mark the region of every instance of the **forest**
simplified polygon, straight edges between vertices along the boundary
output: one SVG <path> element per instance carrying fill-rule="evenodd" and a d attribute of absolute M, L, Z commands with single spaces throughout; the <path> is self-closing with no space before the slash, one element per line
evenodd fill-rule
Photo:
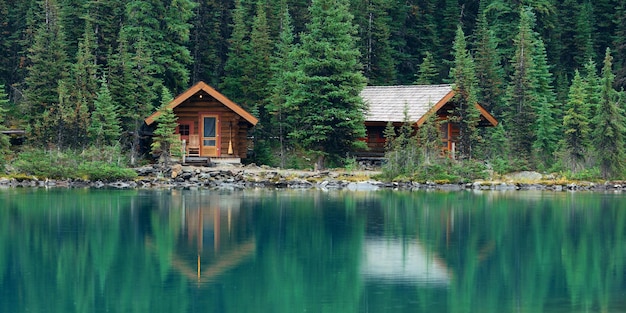
<path fill-rule="evenodd" d="M 457 115 L 461 127 L 458 162 L 477 162 L 499 173 L 520 170 L 567 173 L 570 177 L 616 179 L 626 177 L 626 95 L 626 3 L 619 0 L 475 0 L 471 1 L 453 0 L 130 0 L 0 0 L 0 130 L 25 129 L 26 144 L 12 148 L 8 136 L 0 135 L 0 163 L 18 170 L 30 168 L 41 156 L 62 153 L 107 164 L 132 165 L 145 161 L 139 148 L 144 118 L 197 81 L 204 81 L 260 118 L 254 132 L 254 152 L 249 162 L 286 167 L 308 167 L 306 159 L 329 166 L 352 164 L 352 151 L 362 147 L 364 113 L 367 108 L 358 94 L 365 85 L 454 84 L 459 108 Z M 412 134 L 408 131 L 388 132 L 388 150 L 402 156 L 391 176 L 412 176 L 452 161 L 441 157 L 431 158 L 436 124 Z M 500 120 L 499 126 L 486 129 L 476 127 L 478 115 L 470 104 L 478 102 Z M 171 132 L 166 129 L 154 140 L 166 143 Z"/>

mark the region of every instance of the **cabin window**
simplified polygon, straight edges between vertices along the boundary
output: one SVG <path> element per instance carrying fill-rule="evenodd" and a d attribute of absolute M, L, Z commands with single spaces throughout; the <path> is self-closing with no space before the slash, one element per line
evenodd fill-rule
<path fill-rule="evenodd" d="M 190 133 L 190 126 L 187 124 L 181 124 L 178 126 L 179 130 L 179 134 L 182 136 L 188 136 Z"/>

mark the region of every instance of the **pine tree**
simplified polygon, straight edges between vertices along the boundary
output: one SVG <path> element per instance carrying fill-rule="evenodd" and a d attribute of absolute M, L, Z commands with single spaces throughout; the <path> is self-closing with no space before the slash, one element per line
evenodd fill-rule
<path fill-rule="evenodd" d="M 58 89 L 59 81 L 67 77 L 68 59 L 65 50 L 65 40 L 60 24 L 57 3 L 53 0 L 41 2 L 41 9 L 44 15 L 39 17 L 41 22 L 35 33 L 33 46 L 30 47 L 28 58 L 29 63 L 28 74 L 25 80 L 26 86 L 24 93 L 25 100 L 23 109 L 29 125 L 33 125 L 34 139 L 42 144 L 46 142 L 44 137 L 38 135 L 44 134 L 40 128 L 46 126 L 40 119 L 43 113 L 52 114 L 57 114 L 58 110 L 50 109 L 58 103 L 59 99 Z"/>
<path fill-rule="evenodd" d="M 479 11 L 477 26 L 474 36 L 474 58 L 478 82 L 478 86 L 481 92 L 480 104 L 497 117 L 501 117 L 504 109 L 503 103 L 504 85 L 504 70 L 501 64 L 501 57 L 498 52 L 498 48 L 494 33 L 489 27 L 486 15 L 483 11 Z M 485 1 L 480 1 L 482 7 Z"/>
<path fill-rule="evenodd" d="M 359 38 L 364 74 L 368 79 L 370 85 L 390 85 L 395 83 L 396 76 L 394 59 L 390 39 L 391 34 L 389 25 L 390 19 L 388 12 L 391 3 L 387 0 L 366 0 L 362 1 L 355 1 L 359 4 L 354 7 L 355 17 L 355 23 L 359 25 Z"/>
<path fill-rule="evenodd" d="M 453 47 L 454 64 L 450 72 L 450 78 L 454 83 L 455 98 L 453 98 L 457 105 L 457 108 L 453 114 L 453 122 L 459 123 L 460 131 L 459 136 L 458 149 L 461 158 L 473 158 L 472 150 L 478 142 L 478 123 L 480 120 L 480 113 L 476 107 L 478 96 L 478 89 L 474 63 L 473 59 L 468 51 L 464 33 L 459 24 Z"/>
<path fill-rule="evenodd" d="M 250 109 L 244 101 L 245 97 L 242 92 L 244 88 L 244 83 L 243 79 L 246 66 L 245 61 L 246 57 L 249 53 L 249 33 L 245 21 L 248 16 L 246 9 L 241 0 L 236 0 L 234 10 L 232 14 L 233 23 L 232 25 L 233 29 L 229 41 L 229 48 L 224 69 L 224 77 L 221 86 L 222 93 L 245 108 Z"/>
<path fill-rule="evenodd" d="M 347 0 L 313 0 L 310 10 L 312 20 L 307 26 L 307 32 L 301 35 L 302 46 L 298 49 L 298 73 L 295 79 L 297 88 L 293 91 L 288 104 L 294 111 L 291 124 L 294 128 L 289 136 L 305 148 L 318 153 L 317 167 L 323 167 L 325 156 L 341 158 L 357 144 L 357 139 L 365 136 L 364 115 L 366 107 L 359 95 L 365 84 L 365 77 L 360 73 L 361 67 L 359 60 L 360 54 L 355 45 L 354 35 L 355 29 L 352 23 L 352 16 L 349 12 Z"/>
<path fill-rule="evenodd" d="M 202 2 L 202 4 L 197 6 L 193 20 L 193 28 L 191 29 L 190 48 L 193 59 L 191 73 L 191 82 L 204 81 L 213 86 L 218 86 L 223 75 L 224 67 L 228 45 L 225 38 L 228 28 L 229 8 L 232 1 L 208 0 Z"/>
<path fill-rule="evenodd" d="M 146 50 L 142 40 L 138 42 L 132 54 L 126 32 L 122 31 L 120 34 L 118 51 L 111 56 L 109 70 L 111 94 L 114 102 L 119 105 L 120 117 L 123 133 L 130 134 L 130 137 L 122 136 L 122 143 L 130 151 L 130 163 L 134 165 L 139 156 L 140 138 L 139 133 L 144 123 L 143 119 L 153 111 L 153 103 L 157 90 L 161 89 L 162 83 L 154 79 L 150 74 L 150 64 L 151 56 Z"/>
<path fill-rule="evenodd" d="M 615 47 L 614 55 L 615 55 L 614 65 L 616 74 L 615 81 L 615 87 L 618 89 L 626 89 L 626 2 L 621 2 L 615 9 L 615 20 L 616 26 L 615 35 L 613 39 L 613 47 Z"/>
<path fill-rule="evenodd" d="M 421 85 L 425 85 L 434 84 L 438 79 L 439 74 L 437 69 L 433 55 L 428 50 L 424 56 L 422 62 L 419 67 L 419 71 L 416 77 L 414 84 Z"/>
<path fill-rule="evenodd" d="M 624 137 L 626 133 L 626 121 L 623 104 L 620 104 L 620 98 L 619 94 L 613 87 L 615 76 L 612 71 L 612 58 L 610 49 L 607 47 L 604 61 L 604 65 L 602 70 L 601 89 L 601 101 L 594 119 L 593 120 L 593 144 L 597 153 L 597 161 L 601 171 L 602 177 L 606 179 L 620 177 L 624 176 L 624 160 L 626 160 L 626 142 Z"/>
<path fill-rule="evenodd" d="M 588 107 L 586 99 L 584 82 L 579 72 L 575 70 L 575 75 L 571 85 L 567 107 L 563 120 L 564 136 L 562 147 L 563 151 L 564 163 L 572 172 L 577 172 L 583 169 L 589 156 L 590 143 L 589 139 L 590 133 L 589 119 L 585 116 L 588 111 Z"/>
<path fill-rule="evenodd" d="M 174 99 L 166 87 L 162 87 L 162 95 L 161 106 L 159 110 L 160 114 L 155 121 L 157 123 L 157 127 L 155 131 L 151 148 L 152 154 L 160 154 L 160 162 L 168 165 L 171 160 L 171 156 L 180 156 L 180 141 L 175 132 L 178 117 L 173 113 L 173 109 L 168 107 L 169 103 Z"/>
<path fill-rule="evenodd" d="M 190 53 L 186 46 L 189 40 L 190 27 L 192 27 L 191 20 L 196 3 L 191 0 L 164 1 L 154 0 L 133 0 L 126 3 L 126 22 L 120 32 L 124 32 L 129 43 L 129 52 L 138 53 L 135 49 L 142 49 L 141 53 L 151 55 L 150 69 L 148 72 L 153 79 L 163 82 L 167 87 L 178 92 L 186 88 L 189 80 L 189 74 L 187 67 L 192 61 Z"/>
<path fill-rule="evenodd" d="M 271 132 L 278 136 L 280 148 L 280 166 L 284 168 L 286 159 L 286 134 L 292 132 L 286 119 L 288 113 L 286 108 L 287 98 L 293 87 L 294 74 L 296 70 L 296 62 L 294 54 L 295 47 L 294 42 L 293 27 L 291 21 L 291 17 L 287 8 L 285 7 L 281 21 L 281 30 L 279 35 L 279 39 L 276 43 L 271 64 L 272 78 L 269 83 L 271 90 L 271 97 L 267 107 L 271 120 L 270 124 L 272 128 Z"/>
<path fill-rule="evenodd" d="M 96 146 L 107 145 L 114 145 L 119 140 L 121 133 L 121 128 L 118 111 L 112 97 L 105 77 L 103 76 L 100 82 L 100 89 L 97 93 L 97 97 L 95 101 L 95 108 L 91 117 L 91 124 L 88 131 L 91 140 Z"/>
<path fill-rule="evenodd" d="M 86 22 L 83 37 L 78 44 L 78 50 L 75 63 L 73 65 L 71 74 L 73 79 L 72 93 L 75 101 L 84 101 L 91 111 L 93 109 L 93 105 L 98 87 L 97 76 L 98 67 L 94 53 L 97 47 L 95 40 L 94 31 L 90 22 Z"/>
<path fill-rule="evenodd" d="M 425 164 L 431 164 L 435 159 L 439 157 L 440 150 L 441 144 L 441 137 L 437 113 L 434 113 L 429 116 L 419 128 L 417 134 L 417 140 L 420 148 L 422 152 L 422 158 Z"/>
<path fill-rule="evenodd" d="M 516 50 L 511 62 L 514 72 L 507 90 L 506 96 L 508 105 L 504 118 L 505 123 L 509 125 L 512 147 L 512 154 L 518 156 L 523 160 L 530 161 L 530 156 L 532 156 L 532 146 L 536 139 L 536 134 L 533 127 L 536 118 L 534 109 L 537 97 L 533 89 L 536 85 L 536 80 L 532 73 L 534 66 L 533 52 L 535 40 L 534 33 L 532 29 L 534 22 L 534 14 L 528 9 L 524 9 L 522 13 L 519 26 L 519 31 L 515 41 Z"/>
<path fill-rule="evenodd" d="M 251 30 L 248 54 L 246 58 L 243 89 L 245 96 L 244 103 L 247 103 L 260 119 L 261 123 L 267 122 L 267 112 L 266 103 L 270 93 L 268 85 L 272 75 L 270 66 L 273 44 L 270 37 L 264 1 L 258 1 L 256 14 L 253 19 L 252 30 Z"/>
<path fill-rule="evenodd" d="M 533 61 L 530 73 L 534 82 L 533 91 L 533 110 L 535 114 L 534 129 L 535 139 L 532 145 L 533 152 L 538 163 L 548 166 L 553 163 L 555 150 L 559 139 L 557 135 L 560 132 L 559 121 L 561 117 L 561 110 L 557 106 L 553 89 L 553 79 L 549 69 L 545 47 L 542 40 L 537 38 L 534 45 Z"/>
<path fill-rule="evenodd" d="M 5 91 L 5 86 L 2 84 L 0 84 L 0 132 L 7 129 L 4 123 L 6 119 L 6 114 L 8 111 L 7 107 L 9 102 L 8 97 Z M 9 153 L 10 142 L 8 136 L 4 134 L 0 134 L 0 165 L 4 165 L 4 159 L 5 155 Z"/>

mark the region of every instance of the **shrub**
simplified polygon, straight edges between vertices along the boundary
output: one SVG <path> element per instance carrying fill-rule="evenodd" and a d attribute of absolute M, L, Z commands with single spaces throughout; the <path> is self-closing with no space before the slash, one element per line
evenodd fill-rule
<path fill-rule="evenodd" d="M 99 148 L 91 147 L 79 153 L 71 150 L 62 151 L 31 150 L 20 153 L 12 164 L 18 174 L 31 175 L 41 178 L 60 179 L 83 179 L 108 181 L 124 179 L 134 179 L 137 175 L 132 169 L 124 168 L 125 160 L 120 151 L 119 147 L 105 147 Z"/>

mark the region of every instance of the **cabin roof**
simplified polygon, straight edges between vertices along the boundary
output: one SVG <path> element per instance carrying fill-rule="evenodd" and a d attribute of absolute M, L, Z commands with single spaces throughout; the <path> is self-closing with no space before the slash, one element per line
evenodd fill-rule
<path fill-rule="evenodd" d="M 417 121 L 418 126 L 422 124 L 430 114 L 436 112 L 452 99 L 455 94 L 452 84 L 440 84 L 438 85 L 417 85 L 395 86 L 368 86 L 363 89 L 361 93 L 361 97 L 369 107 L 368 111 L 365 118 L 365 122 L 403 122 L 405 118 L 404 114 L 405 106 L 407 110 L 409 121 Z M 481 106 L 477 103 L 476 106 L 484 117 L 494 126 L 499 122 Z"/>
<path fill-rule="evenodd" d="M 204 82 L 200 81 L 179 95 L 171 101 L 168 107 L 173 109 L 202 90 L 239 115 L 251 124 L 255 126 L 258 122 L 258 119 L 241 107 L 213 88 Z M 151 125 L 160 114 L 161 112 L 157 111 L 144 120 L 147 125 Z"/>

